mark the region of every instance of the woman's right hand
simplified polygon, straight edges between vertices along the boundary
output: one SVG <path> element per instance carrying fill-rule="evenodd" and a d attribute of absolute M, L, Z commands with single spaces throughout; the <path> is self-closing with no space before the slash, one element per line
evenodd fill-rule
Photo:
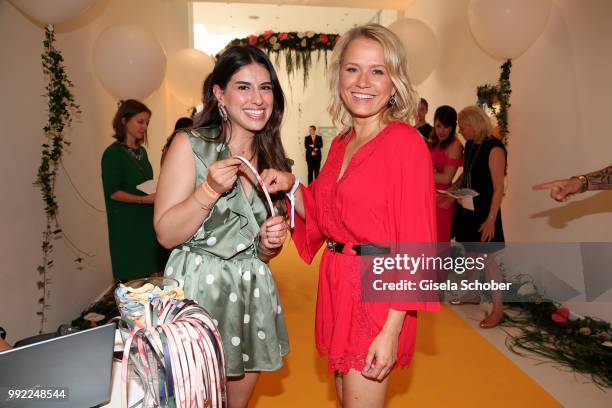
<path fill-rule="evenodd" d="M 285 172 L 274 169 L 265 169 L 261 174 L 262 179 L 264 184 L 268 190 L 269 194 L 273 194 L 280 191 L 284 192 L 288 192 L 292 187 L 295 181 L 295 176 L 289 172 Z"/>
<path fill-rule="evenodd" d="M 241 160 L 233 158 L 217 161 L 210 165 L 208 169 L 207 183 L 216 193 L 223 194 L 232 188 L 236 181 L 238 176 L 237 174 L 242 164 Z"/>

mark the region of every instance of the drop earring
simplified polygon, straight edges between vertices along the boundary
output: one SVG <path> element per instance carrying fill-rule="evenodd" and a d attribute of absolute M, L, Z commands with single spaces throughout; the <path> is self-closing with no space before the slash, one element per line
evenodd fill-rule
<path fill-rule="evenodd" d="M 393 106 L 395 105 L 397 101 L 396 100 L 395 95 L 391 95 L 389 99 L 389 105 Z"/>
<path fill-rule="evenodd" d="M 224 122 L 229 122 L 229 117 L 226 109 L 225 106 L 221 105 L 218 106 L 219 113 L 221 117 Z"/>

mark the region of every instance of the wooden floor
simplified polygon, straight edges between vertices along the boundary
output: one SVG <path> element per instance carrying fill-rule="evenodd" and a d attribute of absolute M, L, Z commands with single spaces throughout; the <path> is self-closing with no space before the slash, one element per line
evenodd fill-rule
<path fill-rule="evenodd" d="M 507 407 L 555 407 L 561 405 L 482 337 L 461 318 L 444 305 L 441 312 L 433 314 L 420 314 L 416 353 L 412 364 L 408 369 L 392 371 L 387 407 L 477 407 L 484 406 Z M 326 361 L 319 357 L 314 346 L 314 315 L 318 274 L 318 257 L 312 265 L 305 265 L 299 258 L 292 243 L 288 243 L 282 253 L 272 263 L 272 269 L 281 295 L 289 332 L 291 349 L 283 369 L 274 373 L 262 373 L 255 395 L 251 403 L 251 407 L 336 407 L 332 377 L 327 372 Z"/>

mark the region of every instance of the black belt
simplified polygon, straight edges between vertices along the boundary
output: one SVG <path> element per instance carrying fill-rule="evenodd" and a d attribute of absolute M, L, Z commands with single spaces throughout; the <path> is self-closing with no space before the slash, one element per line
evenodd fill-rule
<path fill-rule="evenodd" d="M 352 246 L 352 250 L 354 250 L 356 255 L 360 256 L 377 255 L 386 255 L 391 253 L 390 248 L 386 247 L 378 247 L 374 245 L 370 244 L 357 244 Z M 330 252 L 342 253 L 345 246 L 345 244 L 340 243 L 327 239 L 327 246 Z"/>

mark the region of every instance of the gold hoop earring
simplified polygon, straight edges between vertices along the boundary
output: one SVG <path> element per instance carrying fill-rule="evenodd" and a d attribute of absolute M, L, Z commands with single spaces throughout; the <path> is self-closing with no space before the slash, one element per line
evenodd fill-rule
<path fill-rule="evenodd" d="M 229 116 L 226 109 L 223 105 L 219 105 L 218 107 L 219 113 L 221 117 L 224 122 L 229 122 Z"/>

